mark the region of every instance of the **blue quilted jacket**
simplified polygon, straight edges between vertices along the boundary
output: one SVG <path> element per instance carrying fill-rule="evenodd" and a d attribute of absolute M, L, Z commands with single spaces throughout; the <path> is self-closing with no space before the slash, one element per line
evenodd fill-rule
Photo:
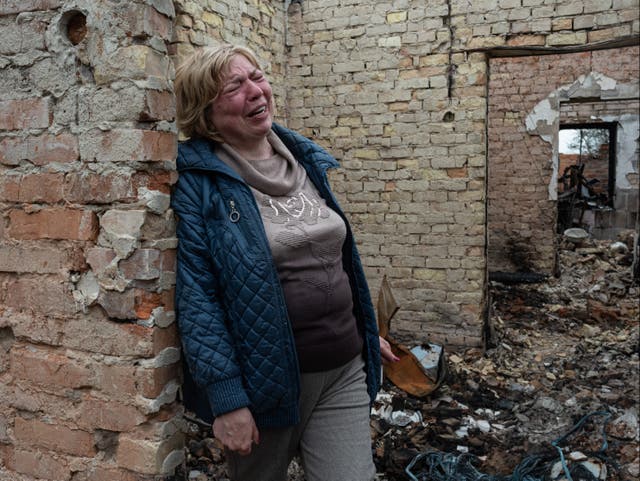
<path fill-rule="evenodd" d="M 213 143 L 202 138 L 181 143 L 178 150 L 177 166 L 179 177 L 172 199 L 172 205 L 177 218 L 178 251 L 177 255 L 176 310 L 186 366 L 184 389 L 184 405 L 209 423 L 215 416 L 243 407 L 249 407 L 259 427 L 279 427 L 298 423 L 299 372 L 294 341 L 283 294 L 259 211 L 249 186 L 213 153 Z M 343 249 L 343 261 L 353 292 L 355 315 L 364 340 L 368 390 L 372 402 L 378 390 L 380 378 L 380 352 L 377 327 L 370 295 L 351 230 L 347 222 L 347 237 Z M 329 206 L 346 219 L 329 187 L 325 170 L 338 166 L 337 161 L 318 145 L 296 133 L 274 124 L 274 131 L 306 170 L 309 177 Z"/>

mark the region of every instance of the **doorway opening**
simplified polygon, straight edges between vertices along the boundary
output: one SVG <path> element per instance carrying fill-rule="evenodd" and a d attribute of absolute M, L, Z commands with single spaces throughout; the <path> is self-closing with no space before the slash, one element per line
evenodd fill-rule
<path fill-rule="evenodd" d="M 560 126 L 558 157 L 558 218 L 557 229 L 560 234 L 569 228 L 579 227 L 591 232 L 594 226 L 596 211 L 612 210 L 615 192 L 616 164 L 616 132 L 617 124 L 613 122 L 599 123 L 565 124 Z"/>

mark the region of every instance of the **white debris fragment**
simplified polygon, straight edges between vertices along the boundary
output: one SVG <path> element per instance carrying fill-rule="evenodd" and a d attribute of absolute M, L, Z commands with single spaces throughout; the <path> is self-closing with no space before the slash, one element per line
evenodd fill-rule
<path fill-rule="evenodd" d="M 393 411 L 389 419 L 390 423 L 397 426 L 405 426 L 409 424 L 420 423 L 422 422 L 422 415 L 419 411 L 413 412 L 401 410 L 399 411 Z"/>

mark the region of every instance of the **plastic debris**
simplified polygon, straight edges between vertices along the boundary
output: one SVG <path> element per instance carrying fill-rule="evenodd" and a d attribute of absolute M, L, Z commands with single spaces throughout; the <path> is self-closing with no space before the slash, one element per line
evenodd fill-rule
<path fill-rule="evenodd" d="M 423 417 L 421 411 L 413 411 L 404 409 L 394 410 L 391 401 L 391 396 L 385 393 L 379 393 L 372 409 L 372 415 L 384 420 L 388 423 L 395 426 L 406 426 L 410 424 L 419 423 L 423 422 Z"/>
<path fill-rule="evenodd" d="M 443 347 L 440 345 L 429 343 L 428 344 L 412 347 L 410 351 L 420 363 L 427 376 L 435 382 L 437 382 L 442 361 L 443 351 Z"/>
<path fill-rule="evenodd" d="M 564 236 L 571 242 L 578 244 L 586 240 L 589 236 L 588 232 L 583 229 L 579 228 L 569 228 L 564 231 Z"/>
<path fill-rule="evenodd" d="M 388 341 L 394 354 L 398 357 L 398 361 L 384 365 L 384 375 L 394 384 L 404 391 L 417 397 L 427 396 L 437 389 L 443 381 L 446 373 L 446 365 L 443 347 L 432 344 L 415 347 L 411 350 L 395 340 L 389 334 L 390 321 L 399 308 L 395 300 L 386 276 L 384 276 L 381 284 L 377 306 L 379 331 L 381 336 Z M 414 354 L 413 349 L 418 355 Z"/>

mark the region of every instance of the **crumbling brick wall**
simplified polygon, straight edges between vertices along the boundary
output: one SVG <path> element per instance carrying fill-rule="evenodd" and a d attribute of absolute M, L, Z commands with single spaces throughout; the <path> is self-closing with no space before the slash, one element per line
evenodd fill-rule
<path fill-rule="evenodd" d="M 169 475 L 183 459 L 182 408 L 176 396 L 180 385 L 179 350 L 173 307 L 176 238 L 169 203 L 178 136 L 175 127 L 175 102 L 172 90 L 174 64 L 199 45 L 227 41 L 249 44 L 265 59 L 277 95 L 284 98 L 284 7 L 276 3 L 215 2 L 215 7 L 206 7 L 211 2 L 24 0 L 0 4 L 0 70 L 0 286 L 0 480 L 19 481 L 38 479 L 85 481 L 141 481 Z"/>
<path fill-rule="evenodd" d="M 612 101 L 610 114 L 631 113 L 637 105 L 633 92 L 638 92 L 638 47 L 626 47 L 606 50 L 567 54 L 492 59 L 490 64 L 489 105 L 488 130 L 489 134 L 488 191 L 489 269 L 496 271 L 533 271 L 549 274 L 555 271 L 557 201 L 549 191 L 557 189 L 557 148 L 557 135 L 560 122 L 591 121 L 606 111 L 608 100 Z M 600 108 L 588 114 L 583 100 L 603 95 Z M 638 208 L 629 210 L 619 204 L 620 216 L 630 217 L 628 225 L 633 226 Z M 539 105 L 548 106 L 545 114 L 531 116 Z M 526 118 L 533 118 L 537 123 L 535 133 Z M 638 140 L 631 131 L 626 134 L 632 144 Z M 547 101 L 547 97 L 555 95 L 555 106 Z M 635 174 L 628 172 L 629 176 L 637 178 L 637 152 Z M 626 183 L 635 191 L 637 200 L 637 185 Z M 623 102 L 617 97 L 628 97 Z"/>
<path fill-rule="evenodd" d="M 173 67 L 163 45 L 171 39 L 174 11 L 171 2 L 136 2 L 25 0 L 0 3 L 0 251 L 0 479 L 18 481 L 37 479 L 86 481 L 143 480 L 172 469 L 182 460 L 182 432 L 176 395 L 179 385 L 179 349 L 173 317 L 174 228 L 168 205 L 177 140 L 173 125 L 175 107 L 171 84 Z"/>

